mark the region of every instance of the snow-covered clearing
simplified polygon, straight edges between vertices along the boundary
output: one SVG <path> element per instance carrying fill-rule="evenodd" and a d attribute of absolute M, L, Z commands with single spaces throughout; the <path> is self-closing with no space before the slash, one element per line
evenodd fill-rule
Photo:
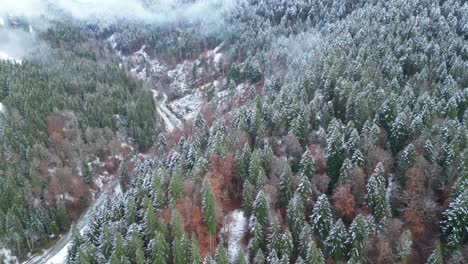
<path fill-rule="evenodd" d="M 241 242 L 246 232 L 247 220 L 244 215 L 244 212 L 240 210 L 234 210 L 227 215 L 224 220 L 224 224 L 221 230 L 221 234 L 226 234 L 228 239 L 228 255 L 231 263 L 233 263 L 240 249 L 242 251 Z"/>
<path fill-rule="evenodd" d="M 204 103 L 204 101 L 203 96 L 201 92 L 196 92 L 192 94 L 189 94 L 179 99 L 175 100 L 170 103 L 170 106 L 173 111 L 180 116 L 183 116 L 185 120 L 194 120 L 201 109 Z"/>

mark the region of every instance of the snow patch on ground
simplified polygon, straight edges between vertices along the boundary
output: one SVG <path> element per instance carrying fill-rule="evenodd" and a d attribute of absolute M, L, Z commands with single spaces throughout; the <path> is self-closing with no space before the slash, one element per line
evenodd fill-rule
<path fill-rule="evenodd" d="M 245 216 L 243 211 L 239 210 L 234 210 L 227 215 L 224 220 L 224 225 L 221 230 L 221 234 L 227 234 L 228 242 L 228 255 L 231 263 L 234 263 L 236 257 L 238 253 L 241 248 L 241 242 L 246 232 L 247 220 Z"/>
<path fill-rule="evenodd" d="M 4 259 L 2 260 L 5 261 L 1 263 L 11 264 L 16 263 L 14 264 L 19 263 L 17 257 L 12 255 L 11 251 L 10 250 L 5 248 L 1 248 L 0 251 L 0 260 Z"/>
<path fill-rule="evenodd" d="M 5 112 L 5 108 L 4 104 L 0 102 L 0 113 L 4 113 Z"/>
<path fill-rule="evenodd" d="M 200 111 L 204 103 L 204 101 L 203 96 L 201 92 L 196 92 L 193 94 L 189 94 L 179 99 L 172 101 L 170 104 L 171 109 L 179 116 L 183 116 L 186 121 L 195 119 L 197 115 Z"/>
<path fill-rule="evenodd" d="M 1 16 L 0 18 L 0 26 L 4 26 L 5 24 L 4 20 Z"/>
<path fill-rule="evenodd" d="M 193 68 L 193 63 L 189 61 L 185 61 L 182 63 L 177 65 L 174 69 L 167 72 L 168 76 L 173 79 L 172 83 L 170 84 L 170 88 L 173 89 L 180 91 L 180 93 L 184 93 L 189 90 L 190 87 L 188 82 L 189 76 L 188 76 L 191 71 Z"/>

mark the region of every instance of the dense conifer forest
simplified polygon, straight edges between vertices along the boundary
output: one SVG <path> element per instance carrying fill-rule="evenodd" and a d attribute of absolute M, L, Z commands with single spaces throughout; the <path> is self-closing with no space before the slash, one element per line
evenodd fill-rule
<path fill-rule="evenodd" d="M 80 17 L 62 10 L 39 26 L 28 16 L 6 16 L 0 29 L 23 33 L 35 27 L 35 48 L 20 60 L 0 59 L 0 261 L 36 263 L 186 264 L 387 263 L 468 263 L 468 2 L 461 0 L 240 0 L 236 1 L 158 0 L 131 0 L 152 16 L 140 15 Z"/>

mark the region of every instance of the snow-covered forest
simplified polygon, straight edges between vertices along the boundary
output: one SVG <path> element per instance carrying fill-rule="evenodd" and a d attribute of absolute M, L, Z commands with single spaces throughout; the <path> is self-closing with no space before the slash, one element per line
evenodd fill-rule
<path fill-rule="evenodd" d="M 74 0 L 49 1 L 19 0 L 0 9 L 0 263 L 33 263 L 192 264 L 383 263 L 468 263 L 468 2 L 463 0 L 163 0 L 100 1 Z"/>

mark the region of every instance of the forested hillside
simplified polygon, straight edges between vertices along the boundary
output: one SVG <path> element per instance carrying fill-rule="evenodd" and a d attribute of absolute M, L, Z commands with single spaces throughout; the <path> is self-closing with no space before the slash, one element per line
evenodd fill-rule
<path fill-rule="evenodd" d="M 0 60 L 0 100 L 4 106 L 1 120 L 0 201 L 0 245 L 22 259 L 49 246 L 71 226 L 71 240 L 67 245 L 65 263 L 207 263 L 264 264 L 308 263 L 468 263 L 468 1 L 391 0 L 345 1 L 329 0 L 265 0 L 213 1 L 205 6 L 203 1 L 171 1 L 168 10 L 161 8 L 167 1 L 137 1 L 157 17 L 169 14 L 166 19 L 119 18 L 115 20 L 55 19 L 36 33 L 44 46 L 39 53 L 25 57 L 21 63 Z M 80 230 L 73 224 L 106 183 L 118 179 L 122 193 L 118 192 L 93 212 L 88 225 Z M 15 19 L 9 26 L 19 27 Z"/>

